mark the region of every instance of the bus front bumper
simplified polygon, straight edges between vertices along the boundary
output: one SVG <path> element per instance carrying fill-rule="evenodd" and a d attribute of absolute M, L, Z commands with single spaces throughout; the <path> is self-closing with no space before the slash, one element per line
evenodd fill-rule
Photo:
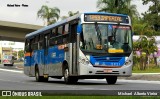
<path fill-rule="evenodd" d="M 91 65 L 85 65 L 81 63 L 79 65 L 80 70 L 79 68 L 79 75 L 82 76 L 91 76 L 89 75 L 94 76 L 92 75 L 97 76 L 117 76 L 124 77 L 128 77 L 132 75 L 132 67 L 133 63 L 132 63 L 128 65 L 121 66 L 120 68 L 107 68 L 106 66 L 104 67 L 95 67 Z"/>

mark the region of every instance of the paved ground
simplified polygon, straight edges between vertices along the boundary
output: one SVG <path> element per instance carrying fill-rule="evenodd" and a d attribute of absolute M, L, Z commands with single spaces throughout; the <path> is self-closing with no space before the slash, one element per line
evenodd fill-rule
<path fill-rule="evenodd" d="M 144 73 L 135 74 L 133 73 L 131 77 L 120 77 L 120 79 L 134 80 L 142 80 L 155 81 L 160 81 L 160 73 L 158 74 L 151 74 L 153 73 L 143 74 Z"/>
<path fill-rule="evenodd" d="M 83 80 L 79 80 L 77 84 L 66 85 L 64 82 L 64 79 L 57 79 L 49 78 L 49 81 L 47 82 L 37 82 L 35 81 L 35 77 L 29 77 L 23 74 L 23 71 L 13 70 L 4 69 L 0 69 L 0 86 L 1 90 L 74 90 L 72 91 L 79 90 L 90 90 L 89 93 L 93 90 L 98 90 L 98 92 L 95 92 L 99 94 L 101 91 L 102 90 L 105 94 L 106 92 L 105 90 L 142 90 L 159 90 L 160 82 L 158 81 L 153 81 L 135 80 L 128 80 L 118 79 L 116 84 L 114 85 L 109 85 L 107 84 L 105 79 L 95 79 Z"/>
<path fill-rule="evenodd" d="M 131 77 L 119 77 L 119 79 L 123 79 L 132 80 L 142 80 L 155 81 L 160 81 L 160 73 L 133 73 Z M 15 67 L 19 70 L 23 70 L 23 63 L 19 63 L 15 64 Z"/>

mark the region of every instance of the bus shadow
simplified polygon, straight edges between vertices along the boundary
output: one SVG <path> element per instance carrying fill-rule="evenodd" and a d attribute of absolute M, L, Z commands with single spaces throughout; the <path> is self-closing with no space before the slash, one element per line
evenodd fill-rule
<path fill-rule="evenodd" d="M 120 85 L 125 85 L 121 83 L 111 84 L 107 84 L 107 82 L 103 81 L 90 81 L 84 80 L 80 80 L 76 83 L 68 84 L 66 85 L 108 85 L 112 86 L 113 84 L 113 86 Z M 41 82 L 39 83 L 43 83 L 56 84 L 60 84 L 65 85 L 67 84 L 63 81 L 65 80 L 59 79 L 61 80 L 57 79 L 51 79 L 53 80 L 49 80 L 48 82 Z M 37 82 L 35 80 L 31 80 L 31 82 Z"/>
<path fill-rule="evenodd" d="M 124 85 L 122 84 L 117 83 L 115 84 L 107 84 L 107 81 L 106 83 L 104 82 L 95 82 L 81 81 L 76 82 L 78 83 L 67 84 L 68 85 L 115 85 L 113 86 L 118 85 Z M 66 84 L 65 82 L 61 80 L 60 81 L 56 80 L 54 81 L 53 79 L 52 81 L 44 82 L 47 83 L 51 83 L 56 84 L 54 83 L 59 84 Z"/>

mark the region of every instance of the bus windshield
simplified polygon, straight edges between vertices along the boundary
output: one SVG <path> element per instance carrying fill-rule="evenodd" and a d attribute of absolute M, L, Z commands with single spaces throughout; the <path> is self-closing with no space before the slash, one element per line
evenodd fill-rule
<path fill-rule="evenodd" d="M 132 39 L 131 28 L 130 26 L 118 25 L 99 24 L 95 23 L 97 24 L 92 23 L 94 24 L 83 24 L 83 36 L 81 36 L 82 39 L 80 45 L 81 49 L 91 52 L 106 53 L 106 52 L 111 53 L 130 53 L 132 50 Z"/>

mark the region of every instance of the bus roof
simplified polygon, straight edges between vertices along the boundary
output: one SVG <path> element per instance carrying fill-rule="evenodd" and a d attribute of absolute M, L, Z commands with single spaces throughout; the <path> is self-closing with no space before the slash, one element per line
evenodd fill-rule
<path fill-rule="evenodd" d="M 72 20 L 77 19 L 79 18 L 81 14 L 77 14 L 73 16 L 65 19 L 61 21 L 54 24 L 52 24 L 48 26 L 46 26 L 36 31 L 30 33 L 25 36 L 25 38 L 31 38 L 36 35 L 40 34 L 40 33 L 53 28 L 59 25 L 63 24 Z"/>
<path fill-rule="evenodd" d="M 34 36 L 39 34 L 43 32 L 58 26 L 65 23 L 70 21 L 76 19 L 80 18 L 81 14 L 77 14 L 73 16 L 65 19 L 61 21 L 54 24 L 52 24 L 48 26 L 46 26 L 36 31 L 30 33 L 25 36 L 25 38 L 33 38 Z M 109 15 L 122 16 L 127 16 L 129 15 L 121 14 L 112 13 L 104 12 L 91 12 L 87 13 L 83 13 L 86 14 L 96 14 L 105 15 Z"/>

